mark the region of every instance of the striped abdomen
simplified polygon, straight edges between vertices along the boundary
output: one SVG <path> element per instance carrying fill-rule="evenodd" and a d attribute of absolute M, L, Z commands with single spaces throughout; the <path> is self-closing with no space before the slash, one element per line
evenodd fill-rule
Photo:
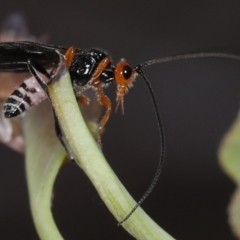
<path fill-rule="evenodd" d="M 30 78 L 24 81 L 9 97 L 4 105 L 4 114 L 6 118 L 11 118 L 19 115 L 24 112 L 32 106 L 39 104 L 42 100 L 44 100 L 47 96 L 45 92 L 40 86 L 34 77 L 30 77 Z"/>

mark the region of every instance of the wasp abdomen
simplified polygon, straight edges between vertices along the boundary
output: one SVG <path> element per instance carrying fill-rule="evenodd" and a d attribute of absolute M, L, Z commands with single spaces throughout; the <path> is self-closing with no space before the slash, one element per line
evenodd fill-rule
<path fill-rule="evenodd" d="M 32 106 L 33 106 L 38 104 L 48 96 L 46 94 L 35 79 L 36 78 L 32 77 L 23 82 L 9 97 L 4 105 L 4 114 L 6 118 L 10 118 L 15 117 L 19 115 L 24 112 Z"/>

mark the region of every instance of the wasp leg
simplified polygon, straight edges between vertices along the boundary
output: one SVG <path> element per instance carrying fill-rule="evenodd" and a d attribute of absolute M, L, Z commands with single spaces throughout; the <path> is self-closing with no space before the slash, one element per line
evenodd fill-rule
<path fill-rule="evenodd" d="M 106 57 L 102 60 L 101 61 L 94 72 L 90 80 L 90 82 L 94 80 L 98 79 L 103 70 L 107 67 L 110 62 L 110 58 L 108 57 Z"/>
<path fill-rule="evenodd" d="M 90 101 L 90 99 L 83 95 L 81 95 L 80 97 L 79 95 L 78 102 L 79 102 L 85 105 L 89 105 Z"/>
<path fill-rule="evenodd" d="M 78 86 L 74 85 L 73 88 L 74 89 L 76 98 L 78 102 L 83 104 L 88 105 L 90 103 L 90 99 L 83 95 L 84 92 L 90 88 L 91 88 L 91 85 L 89 84 L 86 85 L 80 88 Z"/>
<path fill-rule="evenodd" d="M 100 91 L 100 84 L 99 86 L 97 85 L 99 81 L 99 77 L 102 72 L 108 65 L 110 61 L 110 59 L 109 57 L 105 57 L 99 64 L 97 68 L 94 72 L 89 82 L 89 85 L 86 86 L 82 88 L 80 93 L 78 101 L 83 104 L 89 104 L 90 100 L 82 94 L 83 92 L 92 86 L 97 89 L 99 89 L 99 95 L 104 95 L 102 89 Z M 71 50 L 69 49 L 64 56 L 66 56 L 67 52 Z M 106 105 L 101 102 L 104 106 Z M 108 101 L 110 101 L 109 98 Z"/>
<path fill-rule="evenodd" d="M 111 102 L 109 98 L 105 95 L 102 88 L 101 82 L 100 80 L 96 80 L 94 81 L 93 81 L 92 85 L 95 89 L 97 92 L 97 96 L 98 94 L 99 101 L 106 109 L 104 116 L 103 115 L 102 119 L 99 124 L 99 127 L 97 139 L 99 145 L 101 146 L 101 136 L 103 132 L 103 129 L 107 122 L 109 118 L 111 111 Z"/>
<path fill-rule="evenodd" d="M 51 77 L 50 75 L 43 66 L 42 66 L 35 61 L 29 59 L 27 62 L 28 68 L 30 72 L 35 78 L 39 84 L 48 96 L 49 98 L 49 94 L 46 81 L 43 80 L 40 76 L 38 72 L 39 72 L 46 77 L 49 82 Z"/>
<path fill-rule="evenodd" d="M 101 142 L 101 137 L 103 130 L 103 129 L 107 122 L 109 118 L 111 111 L 111 102 L 109 98 L 105 95 L 102 88 L 102 84 L 100 80 L 99 81 L 99 77 L 102 72 L 108 65 L 110 61 L 110 59 L 109 57 L 105 57 L 99 64 L 97 68 L 94 72 L 90 80 L 90 85 L 95 88 L 96 91 L 99 98 L 99 101 L 106 109 L 105 113 L 102 119 L 99 124 L 99 128 L 98 132 L 97 141 L 100 146 L 102 145 Z"/>
<path fill-rule="evenodd" d="M 42 77 L 39 73 L 40 73 L 44 76 L 50 81 L 51 79 L 51 77 L 46 70 L 41 65 L 36 62 L 32 60 L 28 60 L 27 62 L 29 70 L 31 73 L 35 78 L 39 84 L 41 86 L 48 96 L 49 98 L 49 92 L 48 90 L 46 81 L 44 81 Z M 72 157 L 64 141 L 64 139 L 59 122 L 55 112 L 54 108 L 52 107 L 54 117 L 55 129 L 56 134 L 68 155 L 70 159 L 76 161 Z"/>

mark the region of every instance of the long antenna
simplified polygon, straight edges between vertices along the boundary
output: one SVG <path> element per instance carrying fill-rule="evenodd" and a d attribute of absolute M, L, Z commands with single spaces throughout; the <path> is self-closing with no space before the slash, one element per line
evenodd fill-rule
<path fill-rule="evenodd" d="M 204 52 L 200 53 L 194 53 L 178 55 L 161 58 L 156 59 L 145 62 L 139 65 L 142 67 L 144 67 L 158 63 L 168 62 L 178 60 L 190 59 L 199 58 L 211 57 L 220 58 L 225 58 L 235 60 L 240 60 L 240 56 L 238 55 L 225 53 L 213 52 Z"/>
<path fill-rule="evenodd" d="M 159 163 L 154 177 L 152 182 L 147 190 L 141 198 L 134 207 L 125 218 L 118 223 L 118 226 L 123 224 L 123 223 L 129 219 L 129 218 L 135 211 L 144 201 L 147 197 L 152 191 L 157 183 L 163 168 L 165 157 L 165 140 L 163 128 L 159 110 L 155 96 L 152 88 L 148 80 L 144 74 L 142 69 L 147 66 L 152 65 L 158 63 L 168 62 L 178 60 L 201 58 L 207 57 L 224 58 L 240 61 L 240 56 L 238 55 L 225 53 L 213 52 L 204 52 L 200 53 L 194 53 L 184 54 L 166 57 L 156 59 L 145 62 L 140 64 L 135 67 L 135 71 L 143 78 L 148 88 L 154 107 L 158 124 L 159 131 L 160 135 L 161 144 L 160 157 Z"/>
<path fill-rule="evenodd" d="M 150 186 L 141 198 L 134 207 L 125 218 L 118 223 L 118 225 L 120 225 L 126 221 L 143 202 L 152 191 L 157 183 L 157 182 L 159 178 L 163 167 L 165 156 L 165 140 L 162 122 L 161 119 L 160 114 L 155 96 L 153 92 L 153 90 L 148 80 L 145 76 L 142 70 L 143 66 L 139 65 L 138 65 L 135 67 L 135 71 L 140 75 L 141 75 L 145 82 L 148 88 L 154 107 L 157 119 L 159 131 L 160 133 L 161 143 L 160 160 L 153 180 Z"/>

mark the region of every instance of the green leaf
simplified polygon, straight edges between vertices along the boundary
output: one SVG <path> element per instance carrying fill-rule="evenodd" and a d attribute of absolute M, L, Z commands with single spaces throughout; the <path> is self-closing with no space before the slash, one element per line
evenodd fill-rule
<path fill-rule="evenodd" d="M 238 186 L 230 201 L 229 208 L 228 206 L 229 223 L 231 227 L 234 234 L 239 238 L 240 238 L 240 190 Z"/>
<path fill-rule="evenodd" d="M 240 184 L 240 117 L 238 117 L 232 126 L 223 139 L 219 149 L 219 155 L 220 165 L 221 165 L 223 169 L 229 177 L 238 184 L 239 182 Z"/>
<path fill-rule="evenodd" d="M 219 149 L 219 158 L 220 164 L 225 173 L 237 184 L 236 190 L 231 199 L 228 207 L 229 223 L 231 227 L 234 234 L 240 239 L 240 117 L 238 116 L 233 125 L 227 133 L 223 139 Z"/>

